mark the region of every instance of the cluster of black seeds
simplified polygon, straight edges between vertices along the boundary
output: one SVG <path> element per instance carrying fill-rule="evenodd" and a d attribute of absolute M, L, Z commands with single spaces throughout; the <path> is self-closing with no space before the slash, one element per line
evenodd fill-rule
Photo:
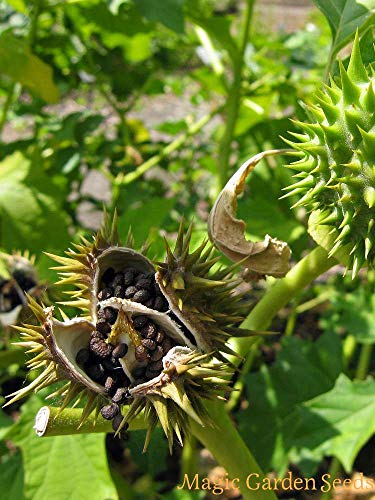
<path fill-rule="evenodd" d="M 132 267 L 125 268 L 123 271 L 116 272 L 111 266 L 103 274 L 101 279 L 102 287 L 98 294 L 98 299 L 101 301 L 114 297 L 131 300 L 142 304 L 149 308 L 162 312 L 168 311 L 168 303 L 162 294 L 158 285 L 155 281 L 155 273 L 150 273 L 146 274 Z"/>
<path fill-rule="evenodd" d="M 138 332 L 140 339 L 140 344 L 135 347 L 135 357 L 138 364 L 133 370 L 132 375 L 134 379 L 132 384 L 124 372 L 119 360 L 128 353 L 128 344 L 122 343 L 115 346 L 107 341 L 118 316 L 118 310 L 112 307 L 98 307 L 97 320 L 95 328 L 90 337 L 89 345 L 78 352 L 75 360 L 92 380 L 102 385 L 111 402 L 101 408 L 102 417 L 112 421 L 113 430 L 118 430 L 123 418 L 121 414 L 121 406 L 130 399 L 129 387 L 133 387 L 152 379 L 159 375 L 163 368 L 162 359 L 176 343 L 168 337 L 165 333 L 154 321 L 143 315 L 139 315 L 133 318 L 133 327 Z M 146 274 L 129 266 L 125 270 L 116 272 L 113 268 L 108 268 L 104 273 L 101 279 L 101 288 L 98 294 L 99 302 L 113 297 L 124 298 L 141 303 L 147 307 L 162 312 L 168 311 L 168 304 L 155 280 L 154 273 Z M 126 436 L 126 424 L 121 431 L 122 437 Z"/>
<path fill-rule="evenodd" d="M 150 380 L 159 375 L 163 368 L 162 359 L 175 344 L 173 340 L 165 334 L 165 332 L 153 321 L 149 318 L 143 315 L 139 315 L 133 319 L 133 327 L 137 330 L 141 337 L 141 344 L 135 348 L 135 357 L 143 366 L 138 366 L 132 374 L 135 379 L 134 386 L 146 381 Z"/>

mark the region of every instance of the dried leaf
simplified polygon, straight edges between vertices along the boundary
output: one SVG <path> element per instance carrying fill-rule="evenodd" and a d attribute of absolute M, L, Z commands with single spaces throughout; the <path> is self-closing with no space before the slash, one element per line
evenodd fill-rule
<path fill-rule="evenodd" d="M 289 150 L 269 150 L 255 155 L 244 163 L 230 179 L 219 195 L 211 211 L 208 226 L 210 238 L 216 247 L 230 259 L 235 262 L 241 262 L 245 269 L 244 279 L 258 279 L 266 275 L 273 276 L 279 278 L 285 275 L 289 269 L 290 249 L 286 243 L 266 235 L 263 242 L 253 242 L 246 239 L 245 235 L 246 223 L 242 220 L 236 218 L 237 204 L 237 197 L 243 192 L 246 178 L 260 160 L 267 156 L 285 153 Z"/>

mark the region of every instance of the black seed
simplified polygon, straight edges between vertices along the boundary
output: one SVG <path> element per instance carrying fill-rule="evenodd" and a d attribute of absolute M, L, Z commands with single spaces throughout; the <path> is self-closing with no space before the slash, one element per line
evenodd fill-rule
<path fill-rule="evenodd" d="M 153 289 L 156 296 L 162 296 L 162 293 L 158 284 L 156 283 L 153 284 Z"/>
<path fill-rule="evenodd" d="M 132 373 L 133 378 L 136 379 L 143 377 L 146 371 L 146 368 L 144 367 L 139 367 L 135 369 L 134 369 Z"/>
<path fill-rule="evenodd" d="M 113 295 L 113 291 L 112 288 L 106 287 L 108 288 L 105 288 L 98 293 L 98 299 L 101 301 L 109 299 Z"/>
<path fill-rule="evenodd" d="M 163 364 L 161 359 L 155 362 L 152 362 L 149 366 L 150 370 L 160 373 L 163 368 Z"/>
<path fill-rule="evenodd" d="M 137 282 L 142 279 L 146 278 L 146 275 L 144 273 L 137 271 L 137 276 L 136 274 L 135 281 Z"/>
<path fill-rule="evenodd" d="M 142 328 L 140 332 L 143 338 L 144 337 L 149 339 L 153 339 L 156 335 L 157 331 L 157 328 L 154 323 L 150 322 L 147 325 Z"/>
<path fill-rule="evenodd" d="M 156 336 L 155 340 L 157 344 L 161 344 L 163 341 L 165 337 L 165 334 L 161 331 L 159 331 Z"/>
<path fill-rule="evenodd" d="M 125 288 L 121 285 L 116 285 L 114 289 L 114 297 L 120 298 L 124 298 L 125 296 Z"/>
<path fill-rule="evenodd" d="M 128 268 L 124 273 L 123 281 L 125 286 L 128 286 L 133 284 L 135 279 L 136 272 L 134 269 Z"/>
<path fill-rule="evenodd" d="M 130 286 L 126 288 L 124 295 L 124 297 L 128 299 L 133 297 L 136 292 L 137 294 L 137 288 L 136 290 L 135 286 Z"/>
<path fill-rule="evenodd" d="M 157 346 L 155 350 L 152 354 L 151 357 L 151 361 L 156 361 L 160 360 L 163 356 L 164 353 L 162 348 L 161 346 Z"/>
<path fill-rule="evenodd" d="M 124 282 L 123 275 L 124 274 L 119 272 L 118 274 L 117 272 L 112 282 L 111 286 L 113 287 L 120 286 L 118 285 L 123 286 Z"/>
<path fill-rule="evenodd" d="M 127 398 L 128 389 L 126 388 L 120 388 L 118 389 L 117 389 L 113 397 L 112 396 L 112 401 L 115 403 L 120 404 L 124 403 Z"/>
<path fill-rule="evenodd" d="M 145 375 L 148 380 L 152 379 L 158 376 L 159 375 L 161 370 L 160 369 L 156 369 L 156 371 L 150 364 L 147 368 L 146 373 L 146 375 Z"/>
<path fill-rule="evenodd" d="M 104 284 L 108 285 L 113 279 L 115 275 L 115 270 L 111 267 L 110 266 L 103 274 L 101 280 Z"/>
<path fill-rule="evenodd" d="M 144 305 L 149 308 L 151 309 L 155 308 L 153 307 L 154 305 L 154 298 L 152 298 L 148 299 L 148 300 L 144 302 Z"/>
<path fill-rule="evenodd" d="M 162 343 L 161 345 L 163 349 L 165 355 L 172 347 L 172 343 L 171 341 L 167 336 Z"/>
<path fill-rule="evenodd" d="M 122 368 L 118 360 L 112 356 L 107 358 L 106 358 L 102 361 L 104 368 L 108 371 L 116 378 L 118 379 L 117 374 L 121 375 L 123 372 Z"/>
<path fill-rule="evenodd" d="M 150 297 L 150 292 L 147 290 L 143 289 L 136 292 L 133 297 L 133 301 L 140 303 L 143 303 L 147 301 Z"/>
<path fill-rule="evenodd" d="M 148 358 L 147 352 L 144 346 L 142 345 L 140 345 L 135 348 L 135 357 L 138 362 L 142 362 L 147 360 Z"/>
<path fill-rule="evenodd" d="M 133 326 L 138 330 L 145 326 L 147 324 L 148 320 L 149 319 L 145 316 L 141 315 L 136 317 L 133 319 Z"/>
<path fill-rule="evenodd" d="M 98 320 L 103 319 L 101 320 L 106 320 L 105 311 L 105 309 L 101 308 L 99 304 L 98 310 L 97 317 Z"/>
<path fill-rule="evenodd" d="M 118 311 L 115 309 L 110 307 L 106 307 L 105 309 L 104 307 L 104 314 L 105 318 L 111 326 L 112 325 L 116 322 L 116 320 L 118 315 Z"/>
<path fill-rule="evenodd" d="M 128 350 L 128 345 L 125 343 L 120 343 L 120 344 L 116 346 L 113 350 L 112 355 L 115 358 L 121 358 L 126 355 L 126 354 Z"/>
<path fill-rule="evenodd" d="M 102 365 L 100 364 L 94 364 L 86 363 L 84 367 L 85 371 L 90 378 L 94 381 L 100 383 L 104 382 L 103 381 L 104 375 L 104 369 Z"/>
<path fill-rule="evenodd" d="M 148 290 L 152 290 L 152 282 L 151 280 L 146 278 L 142 278 L 142 279 L 137 280 L 136 285 L 135 285 L 138 290 L 146 289 Z"/>
<path fill-rule="evenodd" d="M 157 296 L 154 301 L 154 305 L 153 308 L 158 311 L 162 312 L 167 311 L 169 307 L 167 302 L 163 297 L 159 296 Z"/>
<path fill-rule="evenodd" d="M 124 417 L 120 414 L 118 414 L 113 418 L 112 423 L 112 429 L 116 432 L 120 426 Z M 124 429 L 126 425 L 125 423 L 124 427 Z"/>
<path fill-rule="evenodd" d="M 156 343 L 152 340 L 147 338 L 142 340 L 142 345 L 149 350 L 153 351 L 156 347 Z"/>
<path fill-rule="evenodd" d="M 102 319 L 101 319 L 97 321 L 96 326 L 96 330 L 100 333 L 104 335 L 108 335 L 111 331 L 111 326 L 109 323 Z"/>
<path fill-rule="evenodd" d="M 104 418 L 108 420 L 112 420 L 114 417 L 118 415 L 120 410 L 118 405 L 116 404 L 110 404 L 112 405 L 107 405 L 101 408 L 100 412 L 103 417 Z"/>
<path fill-rule="evenodd" d="M 105 340 L 96 338 L 95 337 L 90 340 L 90 349 L 94 354 L 100 358 L 106 358 L 110 356 L 114 347 L 110 344 L 108 344 Z"/>
<path fill-rule="evenodd" d="M 117 383 L 115 379 L 110 376 L 109 375 L 106 379 L 104 386 L 106 394 L 112 394 L 114 391 L 116 387 Z"/>
<path fill-rule="evenodd" d="M 89 349 L 85 348 L 83 348 L 79 350 L 76 356 L 76 361 L 78 364 L 82 364 L 86 363 L 89 359 L 90 355 L 90 353 Z"/>

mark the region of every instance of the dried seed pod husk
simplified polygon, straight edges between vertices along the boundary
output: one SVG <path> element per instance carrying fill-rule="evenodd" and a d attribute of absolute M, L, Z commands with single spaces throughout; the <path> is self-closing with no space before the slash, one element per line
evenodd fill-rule
<path fill-rule="evenodd" d="M 66 257 L 52 256 L 59 264 L 60 283 L 75 287 L 68 293 L 71 299 L 62 304 L 77 307 L 83 311 L 81 317 L 70 320 L 66 317 L 59 321 L 52 317 L 53 309 L 44 308 L 31 301 L 32 309 L 41 326 L 32 329 L 28 324 L 19 329 L 27 341 L 22 345 L 35 349 L 36 356 L 29 363 L 30 368 L 45 368 L 37 381 L 13 396 L 13 401 L 40 387 L 65 378 L 68 384 L 53 394 L 64 398 L 62 408 L 84 393 L 90 395 L 82 419 L 109 399 L 114 389 L 122 389 L 121 405 L 131 400 L 131 405 L 118 432 L 134 416 L 144 410 L 149 423 L 146 446 L 156 423 L 159 419 L 172 447 L 173 433 L 181 440 L 188 427 L 187 414 L 198 422 L 207 425 L 210 419 L 204 410 L 203 399 L 221 397 L 229 389 L 227 379 L 231 373 L 226 363 L 213 361 L 212 355 L 225 362 L 224 353 L 232 353 L 226 343 L 231 335 L 247 335 L 255 332 L 241 331 L 237 326 L 250 306 L 245 296 L 234 291 L 239 281 L 235 278 L 236 266 L 213 269 L 218 261 L 213 255 L 214 248 L 205 241 L 195 250 L 190 251 L 191 225 L 186 232 L 182 221 L 174 252 L 167 246 L 167 262 L 153 264 L 143 253 L 133 250 L 131 238 L 122 247 L 117 234 L 116 221 L 111 222 L 107 216 L 104 225 L 91 243 L 85 239 L 68 251 Z M 153 309 L 154 299 L 143 304 L 129 298 L 113 296 L 124 282 L 140 291 L 147 290 L 169 304 L 165 308 L 159 299 L 158 305 L 163 311 Z M 86 357 L 77 354 L 91 346 L 93 368 L 88 370 L 76 361 Z M 110 350 L 124 343 L 123 355 L 115 358 L 104 351 L 104 341 L 111 345 Z M 148 346 L 142 344 L 142 327 L 150 330 L 144 338 L 157 338 L 160 344 Z M 144 351 L 142 356 L 136 354 L 141 347 Z M 100 340 L 100 352 L 94 347 Z M 111 311 L 110 323 L 105 313 Z M 139 329 L 134 327 L 134 319 Z"/>

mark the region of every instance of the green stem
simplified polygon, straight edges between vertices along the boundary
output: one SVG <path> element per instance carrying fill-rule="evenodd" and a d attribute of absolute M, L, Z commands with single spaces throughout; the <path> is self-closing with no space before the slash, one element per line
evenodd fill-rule
<path fill-rule="evenodd" d="M 12 84 L 12 85 L 9 90 L 5 101 L 2 108 L 0 118 L 0 136 L 1 136 L 4 126 L 7 120 L 8 113 L 12 103 L 15 94 L 16 84 Z"/>
<path fill-rule="evenodd" d="M 241 48 L 237 58 L 233 62 L 233 69 L 234 73 L 233 80 L 229 88 L 226 110 L 225 124 L 225 130 L 219 148 L 218 171 L 218 193 L 226 182 L 228 177 L 227 173 L 231 151 L 231 147 L 240 105 L 242 77 L 243 77 L 244 55 L 248 41 L 255 0 L 247 0 L 246 7 L 245 18 L 242 36 Z"/>
<path fill-rule="evenodd" d="M 186 435 L 184 445 L 182 450 L 181 467 L 181 481 L 183 481 L 184 476 L 193 477 L 197 473 L 199 464 L 198 465 L 197 445 L 198 443 L 196 439 L 192 434 L 188 438 Z"/>
<path fill-rule="evenodd" d="M 333 482 L 340 473 L 342 468 L 340 461 L 335 457 L 333 457 L 328 472 L 328 481 L 332 486 Z M 332 497 L 332 491 L 327 491 L 322 495 L 320 500 L 330 500 Z"/>
<path fill-rule="evenodd" d="M 329 258 L 327 252 L 321 247 L 317 247 L 294 266 L 283 279 L 278 280 L 266 293 L 263 297 L 253 309 L 242 324 L 243 328 L 262 331 L 267 329 L 278 312 L 284 306 L 316 278 L 338 262 L 333 258 Z M 245 356 L 250 348 L 256 341 L 256 337 L 234 339 L 232 343 L 232 348 L 241 355 Z"/>
<path fill-rule="evenodd" d="M 158 164 L 161 160 L 177 150 L 185 143 L 188 138 L 194 135 L 202 129 L 221 109 L 221 107 L 215 109 L 191 125 L 186 132 L 166 146 L 157 154 L 150 158 L 139 166 L 133 171 L 119 178 L 117 182 L 118 186 L 126 185 L 132 182 L 144 174 L 150 169 Z"/>
<path fill-rule="evenodd" d="M 372 344 L 362 344 L 356 373 L 356 379 L 361 380 L 365 380 L 366 377 L 368 373 L 370 365 L 373 346 Z"/>
<path fill-rule="evenodd" d="M 85 419 L 84 423 L 80 427 L 80 421 L 82 414 L 82 410 L 74 408 L 66 408 L 59 414 L 60 408 L 49 406 L 44 406 L 39 411 L 36 416 L 34 429 L 40 437 L 45 437 L 63 435 L 83 434 L 92 433 L 113 433 L 111 422 L 103 418 L 100 414 L 96 416 L 93 412 L 89 417 Z M 146 425 L 143 416 L 138 416 L 130 424 L 129 430 L 136 430 L 145 429 Z"/>
<path fill-rule="evenodd" d="M 348 370 L 351 361 L 354 355 L 357 346 L 357 342 L 355 337 L 353 336 L 355 335 L 348 335 L 345 339 L 343 343 L 343 366 L 345 371 Z"/>
<path fill-rule="evenodd" d="M 209 426 L 204 427 L 191 420 L 191 425 L 193 433 L 214 456 L 218 463 L 223 466 L 226 470 L 230 479 L 239 478 L 239 487 L 242 494 L 242 498 L 252 500 L 276 500 L 276 495 L 271 491 L 265 491 L 261 490 L 253 491 L 247 488 L 246 480 L 251 473 L 258 474 L 257 481 L 261 481 L 264 475 L 258 464 L 245 444 L 228 415 L 223 404 L 219 402 L 210 402 L 206 407 L 214 424 L 213 428 Z"/>

